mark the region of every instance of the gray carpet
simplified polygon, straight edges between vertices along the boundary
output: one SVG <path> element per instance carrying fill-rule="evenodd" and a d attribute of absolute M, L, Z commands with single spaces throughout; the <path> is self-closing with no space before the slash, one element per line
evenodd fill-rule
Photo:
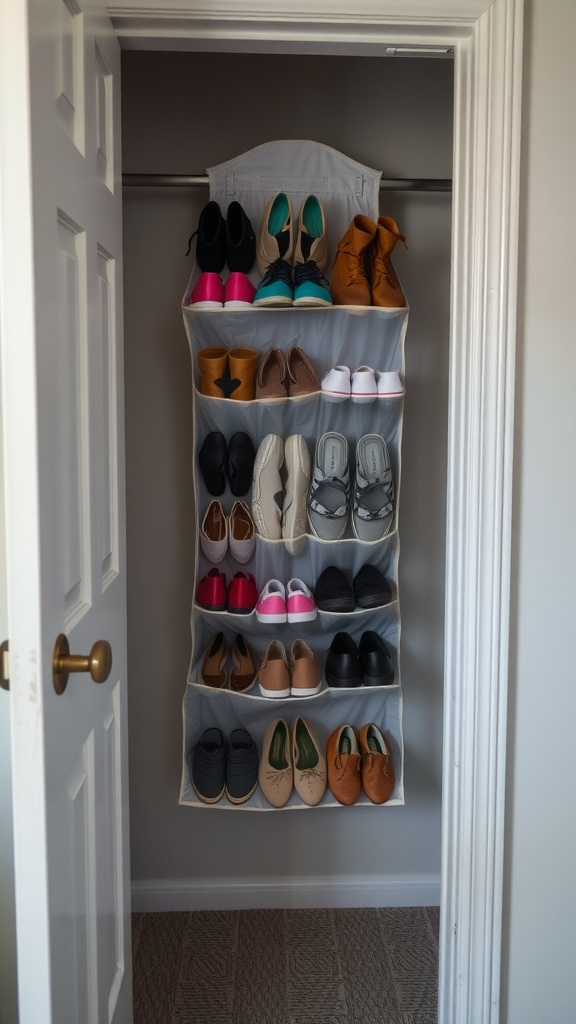
<path fill-rule="evenodd" d="M 437 1024 L 438 908 L 290 910 L 133 914 L 134 1024 Z"/>

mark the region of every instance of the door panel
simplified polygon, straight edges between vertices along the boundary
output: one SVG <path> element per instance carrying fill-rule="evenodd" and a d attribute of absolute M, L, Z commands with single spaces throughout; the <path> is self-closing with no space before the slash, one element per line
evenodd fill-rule
<path fill-rule="evenodd" d="M 16 103 L 13 119 L 3 104 L 0 121 L 3 167 L 1 200 L 2 292 L 7 298 L 2 325 L 9 603 L 12 670 L 12 708 L 20 1024 L 128 1024 L 131 1019 L 126 678 L 126 621 L 121 272 L 121 211 L 119 121 L 119 48 L 104 10 L 89 0 L 30 0 L 28 17 L 4 18 L 0 48 L 0 86 L 9 76 Z M 51 667 L 55 639 L 66 632 L 72 654 L 88 655 L 95 640 L 106 639 L 112 647 L 112 671 L 107 681 L 95 684 L 88 673 L 72 674 L 61 697 L 54 692 Z"/>

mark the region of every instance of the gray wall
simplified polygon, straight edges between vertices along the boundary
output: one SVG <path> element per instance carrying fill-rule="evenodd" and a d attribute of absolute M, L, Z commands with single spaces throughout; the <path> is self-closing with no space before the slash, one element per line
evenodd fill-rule
<path fill-rule="evenodd" d="M 574 513 L 576 506 L 576 325 L 574 302 L 576 206 L 576 133 L 574 129 L 576 6 L 572 0 L 529 0 L 526 7 L 519 300 L 515 511 L 508 766 L 502 1024 L 573 1024 L 576 1019 L 576 770 L 576 665 L 574 652 L 576 556 Z"/>
<path fill-rule="evenodd" d="M 406 807 L 258 814 L 178 807 L 181 762 L 181 702 L 189 664 L 194 530 L 191 466 L 193 455 L 190 358 L 179 306 L 191 266 L 184 254 L 207 192 L 125 189 L 125 303 L 131 810 L 132 877 L 136 880 L 244 881 L 308 877 L 439 878 L 440 850 L 445 497 L 449 269 L 451 208 L 449 195 L 386 195 L 381 210 L 397 220 L 411 247 L 394 255 L 411 307 L 406 349 L 407 381 L 403 454 L 401 542 L 402 655 L 406 760 Z M 196 173 L 272 138 L 315 138 L 391 176 L 451 177 L 453 68 L 450 62 L 329 57 L 123 52 L 123 170 Z"/>

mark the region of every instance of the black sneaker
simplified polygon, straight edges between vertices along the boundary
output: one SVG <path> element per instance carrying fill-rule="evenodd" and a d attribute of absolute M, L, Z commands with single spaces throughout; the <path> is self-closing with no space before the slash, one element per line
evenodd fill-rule
<path fill-rule="evenodd" d="M 321 574 L 316 582 L 315 591 L 316 603 L 319 610 L 345 613 L 355 611 L 355 600 L 353 590 L 341 570 L 334 566 L 328 566 Z"/>
<path fill-rule="evenodd" d="M 360 659 L 362 671 L 363 683 L 366 686 L 392 685 L 394 681 L 394 669 L 390 653 L 385 643 L 375 631 L 367 631 L 362 634 L 359 646 Z"/>
<path fill-rule="evenodd" d="M 188 253 L 190 251 L 193 237 L 197 236 L 196 249 L 196 258 L 199 269 L 203 272 L 211 272 L 219 274 L 224 268 L 226 261 L 226 223 L 223 218 L 219 204 L 212 199 L 206 205 L 200 214 L 197 231 L 190 237 Z"/>
<path fill-rule="evenodd" d="M 256 453 L 249 435 L 244 432 L 236 432 L 230 439 L 226 467 L 226 471 L 232 494 L 237 497 L 241 497 L 247 494 L 252 485 L 253 470 Z"/>
<path fill-rule="evenodd" d="M 230 733 L 227 746 L 226 767 L 226 794 L 229 801 L 235 804 L 240 804 L 248 800 L 255 791 L 258 783 L 259 762 L 257 748 L 250 734 L 244 728 L 237 728 Z"/>
<path fill-rule="evenodd" d="M 358 647 L 350 635 L 345 632 L 338 632 L 334 637 L 328 653 L 325 669 L 325 675 L 328 685 L 339 688 L 357 687 L 361 685 L 362 679 L 360 657 Z"/>
<path fill-rule="evenodd" d="M 190 757 L 190 774 L 193 787 L 200 800 L 205 803 L 217 803 L 223 795 L 226 787 L 226 754 L 224 737 L 220 729 L 213 727 L 203 732 L 197 744 L 193 747 Z"/>
<path fill-rule="evenodd" d="M 208 492 L 213 496 L 220 496 L 224 493 L 226 486 L 225 470 L 227 458 L 227 446 L 224 436 L 219 431 L 213 431 L 207 435 L 198 453 L 198 462 L 201 474 Z"/>
<path fill-rule="evenodd" d="M 363 609 L 379 607 L 390 603 L 392 599 L 391 588 L 382 574 L 375 566 L 367 562 L 359 571 L 354 579 L 353 584 L 355 598 L 357 607 Z"/>
<path fill-rule="evenodd" d="M 248 274 L 254 265 L 256 256 L 256 238 L 251 223 L 241 205 L 236 200 L 229 204 L 226 217 L 226 261 L 230 271 Z"/>

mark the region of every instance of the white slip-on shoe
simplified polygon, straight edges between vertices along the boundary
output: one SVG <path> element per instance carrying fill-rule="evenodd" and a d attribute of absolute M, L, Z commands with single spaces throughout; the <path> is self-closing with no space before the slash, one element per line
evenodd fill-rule
<path fill-rule="evenodd" d="M 351 374 L 351 397 L 353 402 L 360 403 L 368 403 L 376 400 L 378 394 L 376 378 L 373 368 L 363 365 Z"/>
<path fill-rule="evenodd" d="M 342 434 L 334 432 L 327 432 L 317 441 L 316 452 L 308 501 L 308 513 L 310 525 L 314 535 L 324 540 L 339 540 L 345 532 L 348 520 L 350 491 L 348 442 Z"/>
<path fill-rule="evenodd" d="M 280 471 L 284 458 L 284 446 L 282 438 L 276 434 L 271 433 L 265 436 L 258 449 L 254 463 L 252 499 L 252 515 L 257 532 L 263 537 L 272 540 L 280 540 L 282 535 L 281 519 L 283 492 Z"/>
<path fill-rule="evenodd" d="M 237 500 L 232 507 L 228 521 L 229 547 L 231 557 L 240 564 L 246 564 L 252 556 L 256 545 L 254 523 L 248 507 L 245 502 Z"/>
<path fill-rule="evenodd" d="M 379 540 L 386 536 L 392 524 L 394 509 L 394 488 L 390 456 L 385 440 L 378 434 L 368 434 L 360 438 L 356 447 L 356 473 L 354 489 L 352 522 L 355 536 L 360 540 L 370 542 Z"/>
<path fill-rule="evenodd" d="M 326 372 L 321 381 L 321 390 L 329 400 L 334 402 L 346 400 L 350 397 L 351 391 L 351 373 L 350 368 L 344 365 L 338 365 Z"/>
<path fill-rule="evenodd" d="M 282 536 L 286 543 L 286 548 L 289 554 L 296 557 L 303 550 L 307 528 L 307 498 L 310 479 L 310 455 L 305 439 L 301 434 L 289 435 L 285 442 L 284 451 L 287 476 L 282 515 Z"/>
<path fill-rule="evenodd" d="M 405 390 L 401 380 L 400 374 L 396 371 L 379 371 L 377 381 L 378 397 L 392 397 L 405 394 Z"/>
<path fill-rule="evenodd" d="M 220 563 L 225 557 L 228 546 L 228 523 L 220 500 L 214 500 L 208 506 L 202 521 L 200 536 L 200 545 L 207 558 L 214 564 Z"/>

